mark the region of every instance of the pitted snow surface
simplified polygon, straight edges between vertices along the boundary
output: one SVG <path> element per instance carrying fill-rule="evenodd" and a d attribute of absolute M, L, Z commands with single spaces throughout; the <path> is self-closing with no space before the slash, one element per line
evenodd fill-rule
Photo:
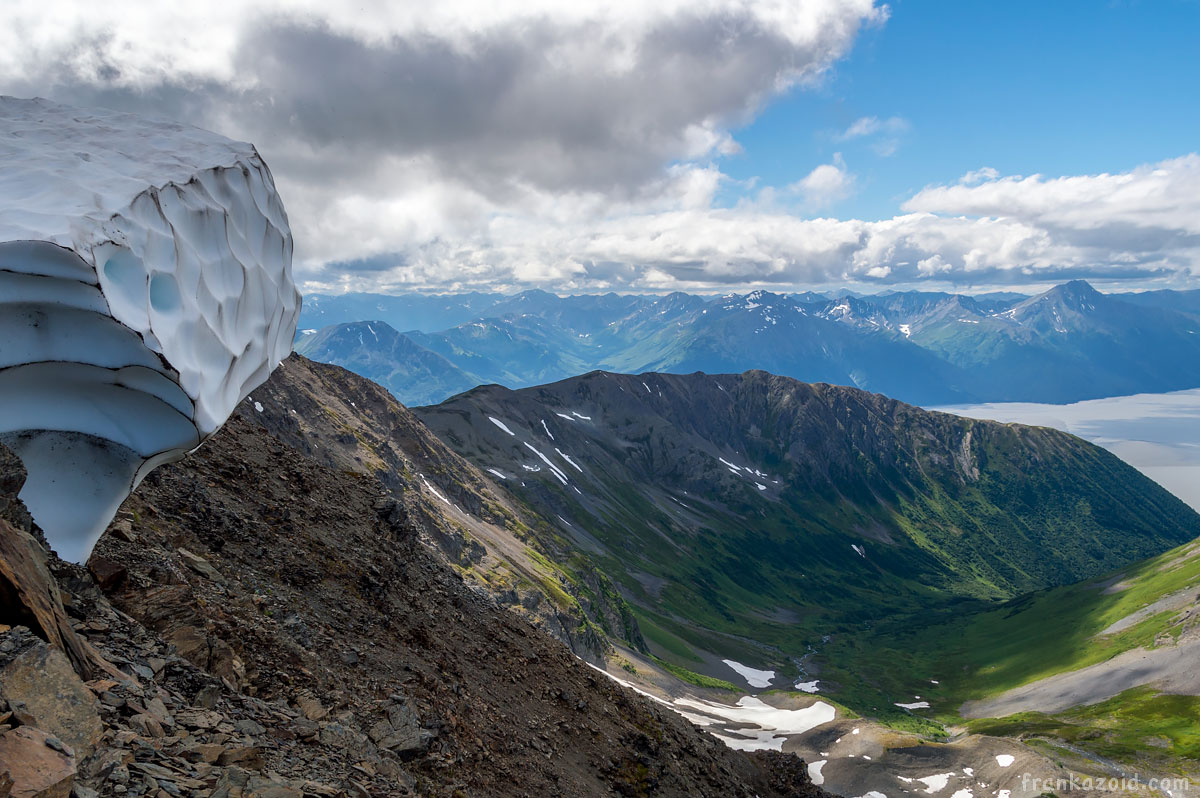
<path fill-rule="evenodd" d="M 253 147 L 195 128 L 108 111 L 81 110 L 41 100 L 0 99 L 0 273 L 0 438 L 20 455 L 30 475 L 20 494 L 59 555 L 81 563 L 127 493 L 156 465 L 181 457 L 220 427 L 236 406 L 290 353 L 301 301 L 291 277 L 292 237 L 268 168 Z"/>

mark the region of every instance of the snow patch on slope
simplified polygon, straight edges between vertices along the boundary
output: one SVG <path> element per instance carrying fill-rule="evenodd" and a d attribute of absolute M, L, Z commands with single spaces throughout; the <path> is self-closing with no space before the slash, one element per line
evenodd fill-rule
<path fill-rule="evenodd" d="M 771 670 L 761 670 L 750 667 L 729 659 L 723 659 L 722 662 L 738 673 L 751 687 L 760 688 L 764 688 L 769 686 L 775 677 L 775 671 Z"/>
<path fill-rule="evenodd" d="M 576 463 L 572 460 L 570 456 L 563 452 L 557 447 L 555 447 L 555 451 L 569 464 L 582 474 L 584 470 Z"/>
<path fill-rule="evenodd" d="M 511 436 L 515 437 L 515 433 L 502 421 L 494 417 L 488 416 L 489 420 L 501 430 Z"/>
<path fill-rule="evenodd" d="M 551 471 L 564 485 L 568 485 L 568 479 L 565 474 L 556 466 L 542 453 L 536 448 L 527 442 L 524 442 L 524 445 L 538 456 L 546 465 Z"/>

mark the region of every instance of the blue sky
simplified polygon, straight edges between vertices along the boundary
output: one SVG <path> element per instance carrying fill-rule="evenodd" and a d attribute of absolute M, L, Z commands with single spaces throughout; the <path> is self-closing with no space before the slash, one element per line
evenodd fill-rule
<path fill-rule="evenodd" d="M 1108 289 L 1200 288 L 1200 61 L 1190 48 L 1200 39 L 1200 2 L 825 0 L 588 0 L 442 0 L 435 4 L 364 0 L 228 0 L 218 5 L 109 0 L 104 16 L 73 0 L 23 0 L 0 9 L 0 92 L 171 117 L 256 144 L 275 175 L 295 232 L 297 276 L 307 292 L 542 289 L 555 292 L 792 289 L 850 285 L 864 291 L 917 286 L 941 290 L 1035 289 L 1078 277 Z"/>
<path fill-rule="evenodd" d="M 1200 3 L 1192 1 L 1104 2 L 1010 0 L 1006 2 L 897 0 L 885 25 L 863 31 L 847 58 L 834 65 L 825 83 L 815 89 L 797 88 L 769 105 L 753 123 L 734 132 L 744 153 L 721 161 L 722 170 L 737 181 L 752 178 L 780 187 L 799 179 L 839 151 L 858 178 L 854 195 L 830 207 L 836 216 L 884 219 L 898 213 L 900 203 L 928 184 L 949 183 L 971 170 L 992 166 L 1002 175 L 1068 175 L 1126 171 L 1138 165 L 1183 155 L 1200 148 Z M 866 117 L 906 120 L 894 153 L 882 158 L 873 147 L 880 137 L 839 138 L 856 120 Z M 731 185 L 722 199 L 730 203 L 743 193 L 743 186 Z"/>

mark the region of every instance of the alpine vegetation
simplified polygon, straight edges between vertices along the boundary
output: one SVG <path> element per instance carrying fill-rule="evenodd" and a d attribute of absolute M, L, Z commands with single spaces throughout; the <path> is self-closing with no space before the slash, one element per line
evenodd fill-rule
<path fill-rule="evenodd" d="M 109 111 L 83 110 L 43 100 L 0 97 L 0 296 L 0 438 L 22 458 L 29 475 L 20 495 L 60 557 L 82 563 L 130 491 L 157 465 L 181 458 L 220 428 L 239 401 L 260 384 L 290 351 L 301 302 L 291 276 L 292 240 L 287 217 L 268 168 L 253 146 L 195 128 Z"/>

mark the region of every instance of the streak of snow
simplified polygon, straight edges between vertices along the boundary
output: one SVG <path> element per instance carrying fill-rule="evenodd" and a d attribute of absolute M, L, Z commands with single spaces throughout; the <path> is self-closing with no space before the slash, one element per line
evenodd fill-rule
<path fill-rule="evenodd" d="M 836 711 L 830 704 L 819 701 L 808 707 L 795 710 L 777 709 L 753 696 L 743 696 L 735 707 L 692 698 L 680 698 L 673 702 L 678 707 L 685 707 L 707 716 L 712 716 L 732 723 L 751 725 L 768 732 L 774 732 L 770 747 L 774 750 L 781 750 L 786 735 L 801 734 L 835 719 Z"/>
<path fill-rule="evenodd" d="M 515 436 L 515 434 L 505 423 L 494 417 L 488 416 L 489 420 L 495 425 L 510 436 Z"/>
<path fill-rule="evenodd" d="M 548 437 L 553 441 L 555 440 L 554 436 L 549 429 L 545 419 L 541 419 L 541 423 Z"/>
<path fill-rule="evenodd" d="M 498 470 L 494 468 L 487 468 L 486 470 L 490 473 L 502 479 L 506 480 L 509 478 Z"/>
<path fill-rule="evenodd" d="M 583 469 L 576 463 L 570 458 L 570 456 L 563 452 L 557 447 L 555 447 L 555 451 L 568 463 L 581 473 L 583 473 Z"/>
<path fill-rule="evenodd" d="M 421 478 L 427 489 L 434 495 L 448 505 L 453 506 L 453 504 L 441 493 L 435 488 L 432 485 L 422 474 Z"/>
<path fill-rule="evenodd" d="M 550 469 L 556 478 L 558 478 L 564 486 L 568 484 L 568 480 L 565 474 L 556 466 L 542 453 L 536 448 L 527 442 L 523 442 L 525 446 L 536 454 Z"/>

